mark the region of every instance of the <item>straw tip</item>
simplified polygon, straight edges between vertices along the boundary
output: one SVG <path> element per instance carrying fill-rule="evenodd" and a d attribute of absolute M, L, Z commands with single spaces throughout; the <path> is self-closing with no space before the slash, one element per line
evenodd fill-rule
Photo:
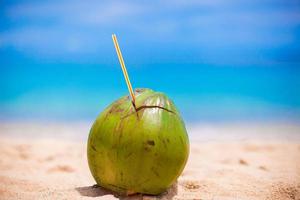
<path fill-rule="evenodd" d="M 114 33 L 113 32 L 112 37 L 116 37 L 116 34 Z"/>

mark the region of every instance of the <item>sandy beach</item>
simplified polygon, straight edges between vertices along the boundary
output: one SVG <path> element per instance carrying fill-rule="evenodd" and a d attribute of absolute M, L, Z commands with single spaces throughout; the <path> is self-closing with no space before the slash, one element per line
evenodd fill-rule
<path fill-rule="evenodd" d="M 238 125 L 200 125 L 188 127 L 191 142 L 190 157 L 184 171 L 175 184 L 166 192 L 158 196 L 136 195 L 128 197 L 121 197 L 95 185 L 94 181 L 89 171 L 86 159 L 86 146 L 85 142 L 90 124 L 80 123 L 73 124 L 39 123 L 1 122 L 0 127 L 0 199 L 202 199 L 206 200 L 229 199 L 241 199 L 245 200 L 268 199 L 279 200 L 300 199 L 300 126 L 295 124 L 273 124 L 248 126 L 244 124 Z"/>

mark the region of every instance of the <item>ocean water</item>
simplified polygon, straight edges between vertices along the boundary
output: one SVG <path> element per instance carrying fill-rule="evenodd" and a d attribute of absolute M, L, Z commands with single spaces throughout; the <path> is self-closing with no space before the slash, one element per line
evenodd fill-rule
<path fill-rule="evenodd" d="M 145 87 L 166 93 L 175 103 L 185 119 L 189 122 L 232 121 L 243 121 L 247 120 L 254 121 L 289 120 L 296 121 L 300 120 L 300 96 L 299 91 L 300 85 L 299 72 L 298 68 L 270 67 L 245 68 L 231 67 L 204 67 L 196 65 L 192 66 L 174 66 L 158 65 L 140 69 L 129 69 L 132 81 L 134 87 Z M 108 105 L 120 97 L 129 94 L 121 70 L 117 67 L 104 69 L 97 66 L 90 67 L 74 65 L 60 67 L 48 66 L 27 68 L 22 66 L 2 71 L 2 90 L 0 101 L 0 113 L 2 119 L 25 119 L 62 120 L 92 120 Z M 158 67 L 159 71 L 154 69 Z"/>

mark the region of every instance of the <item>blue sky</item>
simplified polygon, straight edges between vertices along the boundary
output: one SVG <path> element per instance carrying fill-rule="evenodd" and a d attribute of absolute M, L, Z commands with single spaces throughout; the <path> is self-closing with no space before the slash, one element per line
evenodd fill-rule
<path fill-rule="evenodd" d="M 300 120 L 300 2 L 296 0 L 221 0 L 187 1 L 179 0 L 169 1 L 63 1 L 0 1 L 0 119 L 49 119 L 54 120 L 93 119 L 107 105 L 120 96 L 127 94 L 127 90 L 110 35 L 116 32 L 127 67 L 134 87 L 146 87 L 167 93 L 176 103 L 187 121 L 266 120 Z"/>

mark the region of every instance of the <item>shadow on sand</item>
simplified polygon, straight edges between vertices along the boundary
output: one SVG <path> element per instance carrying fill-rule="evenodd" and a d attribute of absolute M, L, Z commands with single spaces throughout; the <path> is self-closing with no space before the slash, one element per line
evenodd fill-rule
<path fill-rule="evenodd" d="M 145 199 L 149 200 L 160 199 L 165 199 L 165 200 L 169 199 L 173 199 L 173 197 L 177 195 L 178 189 L 177 182 L 176 182 L 165 192 L 160 195 L 154 196 L 148 195 L 138 194 L 127 196 L 121 196 L 111 191 L 101 187 L 97 185 L 90 186 L 80 187 L 75 188 L 76 191 L 80 193 L 81 196 L 94 197 L 98 197 L 108 195 L 113 195 L 113 196 L 122 200 L 134 200 Z"/>

